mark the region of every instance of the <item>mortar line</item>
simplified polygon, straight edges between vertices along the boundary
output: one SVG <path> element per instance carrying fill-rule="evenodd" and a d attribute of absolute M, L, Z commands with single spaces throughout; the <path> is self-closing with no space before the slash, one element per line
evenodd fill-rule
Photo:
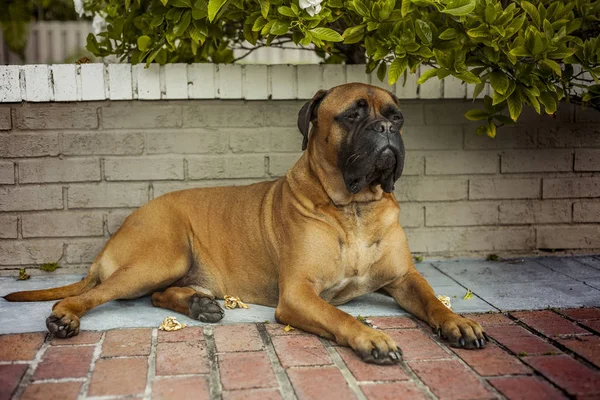
<path fill-rule="evenodd" d="M 270 336 L 266 330 L 265 325 L 260 322 L 257 327 L 265 348 L 265 350 L 269 359 L 275 375 L 275 377 L 278 383 L 280 392 L 283 398 L 287 400 L 297 400 L 297 397 L 286 371 L 282 366 L 276 353 Z"/>
<path fill-rule="evenodd" d="M 359 400 L 367 400 L 367 398 L 361 389 L 356 379 L 349 370 L 346 365 L 337 352 L 335 348 L 330 345 L 327 341 L 322 338 L 320 338 L 321 341 L 326 348 L 329 355 L 333 362 L 335 367 L 339 370 L 346 381 L 351 391 L 356 395 Z"/>
<path fill-rule="evenodd" d="M 590 288 L 600 292 L 597 288 L 586 283 L 586 281 L 570 276 L 563 272 L 559 270 L 555 269 L 540 262 L 536 259 L 532 259 L 533 262 L 546 268 L 547 268 L 552 271 L 560 274 L 564 276 L 577 282 L 581 283 Z M 575 259 L 575 261 L 584 266 L 596 269 L 596 268 L 590 266 L 580 262 L 579 261 Z"/>
<path fill-rule="evenodd" d="M 599 368 L 589 361 L 575 352 L 563 345 L 551 336 L 547 336 L 531 327 L 510 313 L 508 313 L 508 318 L 512 320 L 515 324 L 519 326 L 538 337 L 545 340 L 552 345 L 557 348 L 566 355 L 571 357 L 580 362 L 592 370 L 596 371 L 600 370 Z M 594 336 L 594 332 L 589 332 L 589 335 L 565 335 L 565 337 L 590 336 Z M 556 313 L 555 314 L 567 320 L 569 320 L 560 314 Z M 537 311 L 544 311 L 542 310 L 534 310 Z M 554 355 L 560 355 L 559 353 Z M 555 312 L 551 310 L 551 308 L 550 311 Z"/>
<path fill-rule="evenodd" d="M 210 371 L 209 376 L 209 391 L 211 400 L 222 400 L 222 385 L 220 379 L 220 375 L 217 358 L 216 344 L 214 338 L 214 328 L 211 326 L 205 326 L 203 329 L 203 333 L 206 345 Z"/>
<path fill-rule="evenodd" d="M 28 385 L 32 382 L 32 378 L 42 358 L 50 345 L 50 335 L 46 334 L 44 342 L 40 348 L 37 352 L 34 358 L 31 362 L 25 373 L 21 379 L 18 386 L 14 392 L 11 398 L 15 400 L 20 398 Z"/>
<path fill-rule="evenodd" d="M 569 394 L 563 389 L 556 384 L 550 379 L 545 376 L 523 360 L 521 356 L 514 352 L 492 337 L 489 337 L 494 343 L 504 351 L 514 356 L 519 359 L 519 361 L 529 367 L 533 372 L 533 376 L 538 377 L 549 384 L 563 394 L 568 398 L 570 398 Z M 517 319 L 510 314 L 506 312 L 508 318 L 515 322 L 515 326 L 520 326 L 530 332 L 537 336 L 543 338 L 547 338 L 544 336 L 542 336 L 533 331 L 523 324 Z M 495 377 L 489 377 L 492 378 L 497 378 Z"/>
<path fill-rule="evenodd" d="M 477 294 L 477 292 L 473 291 L 454 278 L 450 275 L 438 268 L 438 262 L 433 261 L 429 263 L 433 266 L 434 270 L 435 269 L 462 287 L 466 290 L 471 290 L 472 293 L 477 297 L 497 311 L 502 313 L 503 311 L 499 308 L 495 306 L 494 305 Z"/>
<path fill-rule="evenodd" d="M 158 335 L 156 327 L 155 329 L 152 329 L 151 348 L 148 360 L 147 381 L 144 393 L 144 399 L 150 399 L 152 391 L 152 383 L 155 377 L 156 373 L 156 363 L 157 341 L 157 337 Z"/>
<path fill-rule="evenodd" d="M 90 387 L 93 371 L 94 373 L 96 363 L 100 357 L 102 349 L 102 346 L 106 336 L 106 332 L 103 332 L 100 339 L 96 345 L 93 353 L 92 358 L 86 379 L 81 388 L 77 399 L 80 400 L 86 399 L 88 397 L 89 385 Z"/>

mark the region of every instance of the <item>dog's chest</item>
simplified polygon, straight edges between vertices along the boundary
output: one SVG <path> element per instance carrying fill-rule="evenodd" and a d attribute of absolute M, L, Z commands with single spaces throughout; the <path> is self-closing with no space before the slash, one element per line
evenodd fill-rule
<path fill-rule="evenodd" d="M 320 296 L 333 304 L 341 304 L 364 294 L 372 292 L 381 286 L 381 276 L 378 270 L 378 264 L 383 254 L 381 237 L 368 226 L 361 221 L 353 226 L 339 242 L 339 256 L 335 261 L 335 272 Z"/>

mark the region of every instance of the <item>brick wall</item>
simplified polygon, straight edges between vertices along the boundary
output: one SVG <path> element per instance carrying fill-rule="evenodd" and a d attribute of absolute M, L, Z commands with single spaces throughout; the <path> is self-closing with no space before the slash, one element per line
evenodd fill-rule
<path fill-rule="evenodd" d="M 249 183 L 281 176 L 300 155 L 301 137 L 294 124 L 302 101 L 191 100 L 187 101 L 146 101 L 0 104 L 0 275 L 14 274 L 21 267 L 36 274 L 38 265 L 59 260 L 64 273 L 86 269 L 99 250 L 131 210 L 164 193 L 186 188 Z M 571 106 L 562 107 L 554 119 L 527 112 L 518 126 L 502 128 L 494 141 L 474 134 L 474 126 L 467 123 L 462 114 L 474 105 L 464 100 L 404 100 L 403 106 L 407 122 L 404 135 L 407 152 L 405 172 L 398 184 L 396 194 L 402 205 L 401 219 L 413 252 L 433 256 L 482 256 L 493 252 L 501 255 L 534 253 L 541 249 L 565 249 L 580 252 L 600 250 L 600 113 Z"/>

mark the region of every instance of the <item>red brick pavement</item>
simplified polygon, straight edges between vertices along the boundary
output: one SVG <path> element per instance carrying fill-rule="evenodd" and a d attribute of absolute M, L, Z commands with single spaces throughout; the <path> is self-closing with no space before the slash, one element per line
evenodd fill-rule
<path fill-rule="evenodd" d="M 207 325 L 203 327 L 192 327 L 176 332 L 164 332 L 153 329 L 128 329 L 99 332 L 87 331 L 72 339 L 57 339 L 43 333 L 0 335 L 0 399 L 79 399 L 96 396 L 107 396 L 177 400 L 221 398 L 225 400 L 336 399 L 533 399 L 600 398 L 600 308 L 515 312 L 507 315 L 491 314 L 468 315 L 483 325 L 493 342 L 483 351 L 473 351 L 448 348 L 425 326 L 408 317 L 373 317 L 372 323 L 392 336 L 404 351 L 404 363 L 394 366 L 378 366 L 364 363 L 350 350 L 296 329 L 286 333 L 281 324 Z"/>

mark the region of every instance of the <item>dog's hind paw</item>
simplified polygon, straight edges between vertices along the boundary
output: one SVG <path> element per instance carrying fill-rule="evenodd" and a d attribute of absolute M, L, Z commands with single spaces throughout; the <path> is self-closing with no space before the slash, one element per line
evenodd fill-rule
<path fill-rule="evenodd" d="M 204 322 L 215 323 L 221 320 L 224 315 L 224 311 L 216 300 L 211 299 L 207 297 L 202 297 L 196 294 L 190 298 L 189 305 L 189 316 L 194 319 Z"/>
<path fill-rule="evenodd" d="M 46 324 L 48 331 L 56 337 L 61 338 L 67 338 L 72 337 L 78 334 L 79 330 L 80 322 L 78 317 L 74 315 L 61 315 L 55 312 L 53 312 L 46 320 Z"/>

